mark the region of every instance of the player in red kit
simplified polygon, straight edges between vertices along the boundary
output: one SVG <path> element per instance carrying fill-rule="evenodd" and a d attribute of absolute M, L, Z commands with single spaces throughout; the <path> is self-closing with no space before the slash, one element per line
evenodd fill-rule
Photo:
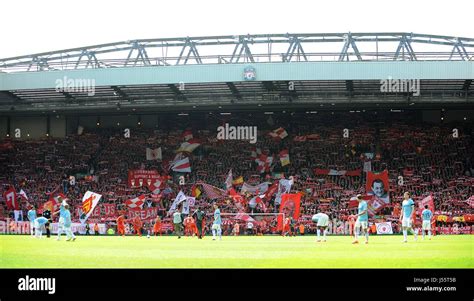
<path fill-rule="evenodd" d="M 158 216 L 155 221 L 155 223 L 153 227 L 153 233 L 156 237 L 157 233 L 159 233 L 161 237 L 162 236 L 162 232 L 161 228 L 162 230 L 161 220 L 159 216 Z"/>
<path fill-rule="evenodd" d="M 120 215 L 117 219 L 116 221 L 117 223 L 117 231 L 119 235 L 125 236 L 125 217 L 124 215 Z"/>
<path fill-rule="evenodd" d="M 143 224 L 139 217 L 138 216 L 134 218 L 132 223 L 135 231 L 137 235 L 141 237 L 142 236 L 141 229 L 143 225 Z"/>

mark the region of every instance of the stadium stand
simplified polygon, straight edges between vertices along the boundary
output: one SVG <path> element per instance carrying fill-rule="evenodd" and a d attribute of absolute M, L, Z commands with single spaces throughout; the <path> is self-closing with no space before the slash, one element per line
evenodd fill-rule
<path fill-rule="evenodd" d="M 453 223 L 453 217 L 474 213 L 473 207 L 465 201 L 474 194 L 473 137 L 467 125 L 429 124 L 418 121 L 408 114 L 399 117 L 375 116 L 374 112 L 361 114 L 343 112 L 311 114 L 300 112 L 275 115 L 271 119 L 260 113 L 236 113 L 230 117 L 208 115 L 194 119 L 190 116 L 186 121 L 176 118 L 168 121 L 164 128 L 154 129 L 134 128 L 130 138 L 125 138 L 119 129 L 86 128 L 81 135 L 72 134 L 63 139 L 49 137 L 38 140 L 4 140 L 0 157 L 1 181 L 5 190 L 10 183 L 18 190 L 23 189 L 28 194 L 28 202 L 22 201 L 20 206 L 26 219 L 27 202 L 41 208 L 51 192 L 58 191 L 67 195 L 74 207 L 79 208 L 83 194 L 88 190 L 102 194 L 101 211 L 107 203 L 115 209 L 111 215 L 97 219 L 113 223 L 118 213 L 126 209 L 124 201 L 145 194 L 164 219 L 164 224 L 170 221 L 167 212 L 178 191 L 182 189 L 189 196 L 196 183 L 206 183 L 223 189 L 228 170 L 232 169 L 234 179 L 241 176 L 250 185 L 294 175 L 296 180 L 291 190 L 303 192 L 300 223 L 305 224 L 309 233 L 314 231 L 310 216 L 321 210 L 327 212 L 333 220 L 344 221 L 354 210 L 350 204 L 350 197 L 366 191 L 364 171 L 355 176 L 334 176 L 321 174 L 315 170 L 363 170 L 367 157 L 371 158 L 371 170 L 377 172 L 385 170 L 389 171 L 391 205 L 379 212 L 379 219 L 397 221 L 400 203 L 404 191 L 411 191 L 416 201 L 432 193 L 435 201 L 436 215 L 449 216 L 445 221 L 439 221 L 438 225 Z M 186 185 L 178 185 L 179 174 L 170 171 L 168 167 L 183 139 L 182 132 L 189 128 L 201 145 L 189 155 L 192 172 L 184 174 Z M 127 183 L 127 172 L 134 169 L 155 169 L 162 175 L 170 175 L 166 188 L 158 195 L 153 195 L 147 187 L 130 188 Z M 257 144 L 236 140 L 216 140 L 215 128 L 226 122 L 231 123 L 236 120 L 258 126 L 259 132 Z M 276 155 L 270 172 L 259 173 L 251 151 L 258 147 L 264 154 Z M 203 190 L 194 208 L 201 207 L 209 216 L 212 212 L 211 201 Z M 162 147 L 163 162 L 146 160 L 145 149 Z M 226 198 L 219 201 L 222 212 L 235 213 L 240 212 L 233 202 Z M 282 126 L 289 134 L 285 139 L 276 140 L 268 135 L 270 131 Z M 288 148 L 291 162 L 288 166 L 281 167 L 278 152 Z M 259 224 L 263 233 L 276 232 L 274 220 Z M 13 217 L 13 213 L 7 210 L 4 202 L 0 202 L 0 217 Z M 265 212 L 261 207 L 251 208 L 247 205 L 242 211 L 251 214 Z M 277 212 L 273 197 L 266 205 L 266 212 Z M 230 235 L 233 222 L 225 219 L 223 232 Z M 459 138 L 452 138 L 452 130 L 455 125 L 461 130 Z M 350 138 L 344 138 L 342 134 L 344 128 L 350 129 Z M 457 220 L 460 226 L 466 225 L 467 221 Z M 76 180 L 73 186 L 70 179 L 73 174 Z M 399 176 L 403 176 L 403 185 L 399 185 Z M 240 192 L 241 183 L 234 188 Z M 79 217 L 76 209 L 75 220 Z"/>

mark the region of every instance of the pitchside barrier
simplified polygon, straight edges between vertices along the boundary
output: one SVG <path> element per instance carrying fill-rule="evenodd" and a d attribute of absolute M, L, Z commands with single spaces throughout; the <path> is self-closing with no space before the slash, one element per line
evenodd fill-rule
<path fill-rule="evenodd" d="M 280 215 L 283 222 L 285 213 L 257 213 L 253 214 L 239 213 L 221 213 L 225 235 L 232 235 L 233 226 L 238 223 L 240 227 L 240 234 L 249 232 L 247 227 L 249 221 L 253 223 L 254 235 L 259 228 L 263 228 L 263 234 L 279 234 L 278 227 L 278 218 Z M 12 219 L 7 218 L 6 220 L 0 220 L 0 234 L 30 234 L 30 222 L 26 221 L 22 221 L 16 222 Z M 444 235 L 474 234 L 474 225 L 462 227 L 432 227 L 433 233 Z M 328 227 L 328 234 L 333 235 L 352 235 L 351 223 L 334 220 L 330 220 Z M 376 231 L 372 234 L 384 235 L 399 234 L 393 230 L 390 222 L 384 222 L 382 223 L 375 223 L 376 227 Z M 295 231 L 299 234 L 299 224 L 305 224 L 305 234 L 315 234 L 316 224 L 309 219 L 300 219 L 295 224 Z M 78 234 L 86 234 L 85 225 L 78 223 L 72 223 L 72 232 Z M 172 231 L 172 224 L 168 223 L 163 223 L 162 228 L 163 234 Z M 103 223 L 98 223 L 99 230 L 99 234 L 106 234 L 107 229 L 107 225 Z M 50 225 L 51 233 L 57 234 L 58 227 L 58 223 L 53 223 Z M 89 234 L 96 234 L 93 230 L 95 223 L 89 223 Z M 126 223 L 126 234 L 133 234 L 130 226 Z M 417 230 L 421 235 L 421 229 Z"/>
<path fill-rule="evenodd" d="M 23 221 L 19 222 L 15 222 L 14 220 L 7 219 L 0 222 L 0 234 L 30 234 L 30 222 Z M 86 233 L 86 229 L 85 224 L 77 223 L 71 223 L 71 229 L 73 233 L 84 234 Z M 98 223 L 99 230 L 99 234 L 106 234 L 107 229 L 106 224 L 102 223 Z M 57 234 L 58 230 L 58 223 L 50 223 L 50 229 L 52 234 Z M 91 234 L 95 234 L 94 230 L 93 230 L 95 223 L 90 223 L 89 226 L 90 227 L 89 232 Z M 44 229 L 42 233 L 47 233 Z"/>

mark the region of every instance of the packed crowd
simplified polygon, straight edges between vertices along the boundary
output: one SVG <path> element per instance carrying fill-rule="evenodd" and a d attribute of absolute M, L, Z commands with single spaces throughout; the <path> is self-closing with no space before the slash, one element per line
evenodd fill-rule
<path fill-rule="evenodd" d="M 190 196 L 197 183 L 205 183 L 222 188 L 230 168 L 235 178 L 242 176 L 246 183 L 253 185 L 266 181 L 271 183 L 283 177 L 295 176 L 295 183 L 290 190 L 303 192 L 301 204 L 301 222 L 319 211 L 324 211 L 332 218 L 342 220 L 354 211 L 349 205 L 351 196 L 365 192 L 365 174 L 347 176 L 341 175 L 336 176 L 316 174 L 315 169 L 362 170 L 370 160 L 370 170 L 376 172 L 388 170 L 390 183 L 389 195 L 392 204 L 378 213 L 386 219 L 395 216 L 404 191 L 411 191 L 416 201 L 432 193 L 435 201 L 436 213 L 455 216 L 474 212 L 465 201 L 474 194 L 473 136 L 470 127 L 463 128 L 456 139 L 452 134 L 453 125 L 433 125 L 414 122 L 409 119 L 368 121 L 361 116 L 349 115 L 305 116 L 305 118 L 289 116 L 266 118 L 251 116 L 238 119 L 224 119 L 220 116 L 207 116 L 202 120 L 180 121 L 175 119 L 158 129 L 133 129 L 130 138 L 125 138 L 122 131 L 109 129 L 86 129 L 82 135 L 70 135 L 63 139 L 50 138 L 38 140 L 12 141 L 13 149 L 2 150 L 0 157 L 0 182 L 5 189 L 10 184 L 26 192 L 29 201 L 21 201 L 21 209 L 26 213 L 28 203 L 40 208 L 52 191 L 59 191 L 67 196 L 72 206 L 79 206 L 84 193 L 88 190 L 104 195 L 101 203 L 114 204 L 118 212 L 126 210 L 125 201 L 143 194 L 150 196 L 151 192 L 147 187 L 131 188 L 127 182 L 128 171 L 139 169 L 156 170 L 162 175 L 171 176 L 159 196 L 145 205 L 158 208 L 158 213 L 165 221 L 168 217 L 168 210 L 180 189 Z M 168 169 L 183 138 L 184 129 L 189 129 L 201 144 L 189 155 L 192 173 L 178 174 Z M 216 140 L 216 128 L 226 122 L 245 125 L 257 125 L 259 133 L 256 145 L 242 140 Z M 263 213 L 262 206 L 239 208 L 227 197 L 218 201 L 222 212 L 235 213 L 243 210 L 247 213 Z M 251 154 L 257 150 L 264 154 L 275 156 L 269 171 L 262 173 L 257 171 L 257 164 Z M 207 214 L 212 215 L 211 202 L 203 190 L 196 202 L 195 208 L 202 208 Z M 145 151 L 146 147 L 162 149 L 163 160 L 146 160 Z M 267 133 L 282 126 L 289 135 L 282 139 L 271 138 Z M 282 167 L 278 154 L 283 149 L 289 150 L 290 164 Z M 267 213 L 279 211 L 272 197 L 265 206 Z M 12 215 L 3 199 L 0 203 L 0 216 Z M 185 185 L 178 184 L 180 175 L 184 176 Z M 275 226 L 270 220 L 266 232 Z M 344 138 L 343 133 L 347 127 L 349 136 Z M 240 192 L 241 183 L 233 187 Z M 231 231 L 230 223 L 223 231 Z"/>

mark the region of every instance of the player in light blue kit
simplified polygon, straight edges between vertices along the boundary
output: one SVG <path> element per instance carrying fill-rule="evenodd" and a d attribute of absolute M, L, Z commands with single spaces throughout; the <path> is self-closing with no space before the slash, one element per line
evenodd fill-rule
<path fill-rule="evenodd" d="M 59 213 L 58 232 L 57 239 L 59 242 L 61 234 L 64 230 L 65 217 L 66 213 L 66 209 L 65 207 L 67 204 L 65 199 L 63 199 L 60 206 L 60 210 L 52 214 L 55 215 Z M 60 199 L 61 201 L 61 198 Z"/>
<path fill-rule="evenodd" d="M 31 236 L 33 236 L 35 235 L 35 231 L 34 222 L 37 217 L 36 211 L 34 206 L 31 206 L 31 208 L 28 212 L 27 215 L 28 219 L 30 222 L 30 230 Z"/>
<path fill-rule="evenodd" d="M 69 205 L 67 204 L 63 207 L 65 208 L 64 217 L 64 228 L 66 235 L 66 241 L 70 241 L 72 238 L 72 241 L 75 241 L 76 238 L 71 229 L 72 222 L 71 219 L 71 214 L 69 210 Z"/>
<path fill-rule="evenodd" d="M 358 194 L 357 197 L 357 201 L 359 202 L 358 209 L 357 219 L 355 223 L 354 230 L 355 240 L 354 238 L 353 244 L 357 244 L 358 242 L 358 238 L 360 234 L 360 228 L 362 228 L 362 231 L 365 236 L 365 244 L 368 244 L 368 208 L 367 203 L 364 199 L 363 201 L 362 195 Z"/>
<path fill-rule="evenodd" d="M 41 217 L 37 217 L 34 221 L 35 235 L 36 238 L 41 238 L 43 229 L 48 221 L 48 219 L 44 217 L 40 216 Z"/>
<path fill-rule="evenodd" d="M 221 218 L 221 214 L 217 204 L 214 204 L 214 210 L 215 208 L 214 215 L 214 221 L 212 226 L 213 240 L 217 239 L 216 238 L 216 231 L 220 241 L 221 239 L 222 241 L 222 237 L 221 222 L 222 224 Z"/>
<path fill-rule="evenodd" d="M 433 214 L 428 208 L 428 205 L 425 205 L 425 209 L 423 210 L 421 214 L 422 218 L 422 235 L 423 241 L 425 238 L 425 231 L 429 232 L 428 233 L 429 240 L 431 240 L 431 225 Z"/>
<path fill-rule="evenodd" d="M 399 220 L 402 224 L 402 228 L 404 240 L 403 241 L 405 244 L 407 241 L 407 231 L 410 230 L 414 236 L 414 240 L 416 241 L 417 239 L 417 235 L 415 231 L 413 230 L 412 225 L 415 211 L 414 206 L 415 208 L 415 204 L 414 202 L 410 197 L 410 193 L 405 191 L 404 195 L 404 199 L 402 203 L 402 213 Z"/>

